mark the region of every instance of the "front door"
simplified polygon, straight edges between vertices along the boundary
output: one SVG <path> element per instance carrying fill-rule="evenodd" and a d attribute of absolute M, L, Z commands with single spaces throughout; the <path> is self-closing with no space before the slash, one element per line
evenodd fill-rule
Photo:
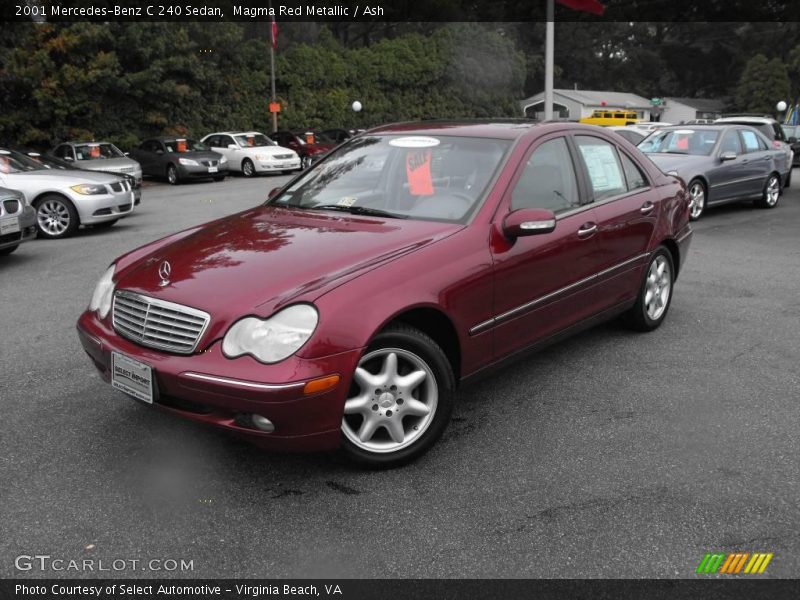
<path fill-rule="evenodd" d="M 495 282 L 493 321 L 495 357 L 499 358 L 545 338 L 591 313 L 591 301 L 586 295 L 587 280 L 596 270 L 597 243 L 596 239 L 597 227 L 595 213 L 581 189 L 576 173 L 574 152 L 564 136 L 556 134 L 535 143 L 523 160 L 501 204 L 494 221 L 492 250 Z M 509 240 L 502 234 L 502 221 L 509 212 L 521 208 L 541 208 L 552 210 L 556 217 L 556 227 L 552 232 Z"/>
<path fill-rule="evenodd" d="M 707 172 L 709 183 L 708 202 L 712 204 L 717 202 L 744 197 L 747 193 L 747 183 L 742 174 L 747 168 L 749 161 L 743 150 L 737 129 L 730 129 L 725 131 L 716 154 L 716 162 Z M 722 161 L 721 156 L 726 153 L 735 153 L 735 159 Z"/>

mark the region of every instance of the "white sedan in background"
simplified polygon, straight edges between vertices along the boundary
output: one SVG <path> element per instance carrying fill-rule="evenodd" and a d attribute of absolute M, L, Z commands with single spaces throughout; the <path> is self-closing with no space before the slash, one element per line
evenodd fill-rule
<path fill-rule="evenodd" d="M 259 132 L 225 132 L 211 133 L 203 138 L 201 142 L 213 151 L 221 154 L 228 159 L 229 170 L 241 172 L 245 177 L 251 177 L 258 173 L 269 172 L 289 172 L 301 169 L 301 162 L 297 153 L 290 149 L 279 146 L 265 135 Z"/>

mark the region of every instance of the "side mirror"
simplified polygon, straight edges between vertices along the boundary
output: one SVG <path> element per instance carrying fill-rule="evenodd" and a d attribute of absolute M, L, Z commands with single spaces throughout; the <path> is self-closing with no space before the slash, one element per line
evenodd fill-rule
<path fill-rule="evenodd" d="M 794 144 L 798 141 L 796 137 L 792 136 L 788 138 L 788 143 L 790 144 Z"/>
<path fill-rule="evenodd" d="M 64 159 L 65 160 L 69 162 L 73 162 L 74 160 L 73 158 L 69 156 L 65 156 Z"/>
<path fill-rule="evenodd" d="M 268 195 L 268 199 L 271 199 L 279 193 L 281 189 L 280 187 L 276 187 L 271 190 L 270 191 Z"/>
<path fill-rule="evenodd" d="M 226 147 L 231 150 L 235 150 L 239 148 L 238 147 L 236 144 L 230 144 Z"/>
<path fill-rule="evenodd" d="M 159 149 L 156 150 L 156 154 L 158 155 L 162 155 L 164 154 L 164 150 L 159 148 Z"/>
<path fill-rule="evenodd" d="M 723 162 L 734 160 L 737 158 L 736 152 L 728 151 L 727 152 L 723 152 L 720 156 L 720 160 Z"/>
<path fill-rule="evenodd" d="M 123 152 L 124 156 L 130 156 L 130 152 L 124 152 L 124 154 Z"/>
<path fill-rule="evenodd" d="M 504 219 L 502 228 L 504 233 L 509 239 L 552 232 L 556 226 L 556 218 L 553 212 L 547 209 L 533 208 L 523 208 L 508 213 Z"/>

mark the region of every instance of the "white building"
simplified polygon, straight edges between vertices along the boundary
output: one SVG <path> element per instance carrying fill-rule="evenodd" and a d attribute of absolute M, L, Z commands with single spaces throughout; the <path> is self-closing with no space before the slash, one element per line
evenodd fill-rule
<path fill-rule="evenodd" d="M 721 117 L 724 109 L 724 102 L 714 99 L 666 97 L 664 100 L 661 120 L 667 122 L 675 124 L 680 124 L 695 119 L 715 119 Z"/>
<path fill-rule="evenodd" d="M 576 121 L 582 118 L 591 116 L 594 110 L 622 109 L 636 112 L 642 120 L 648 121 L 657 115 L 652 115 L 654 109 L 649 100 L 636 94 L 620 92 L 560 89 L 555 89 L 553 94 L 554 102 L 553 113 L 555 118 L 566 119 Z M 521 108 L 526 116 L 540 120 L 544 118 L 544 91 L 520 102 Z M 672 122 L 662 117 L 661 120 Z"/>

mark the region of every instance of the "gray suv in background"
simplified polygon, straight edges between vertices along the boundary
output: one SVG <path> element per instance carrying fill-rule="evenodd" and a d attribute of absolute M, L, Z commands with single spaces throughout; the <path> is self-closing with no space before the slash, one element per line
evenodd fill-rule
<path fill-rule="evenodd" d="M 109 142 L 66 142 L 55 147 L 49 154 L 73 164 L 80 169 L 126 174 L 134 177 L 138 186 L 142 180 L 142 169 L 140 164 Z"/>

